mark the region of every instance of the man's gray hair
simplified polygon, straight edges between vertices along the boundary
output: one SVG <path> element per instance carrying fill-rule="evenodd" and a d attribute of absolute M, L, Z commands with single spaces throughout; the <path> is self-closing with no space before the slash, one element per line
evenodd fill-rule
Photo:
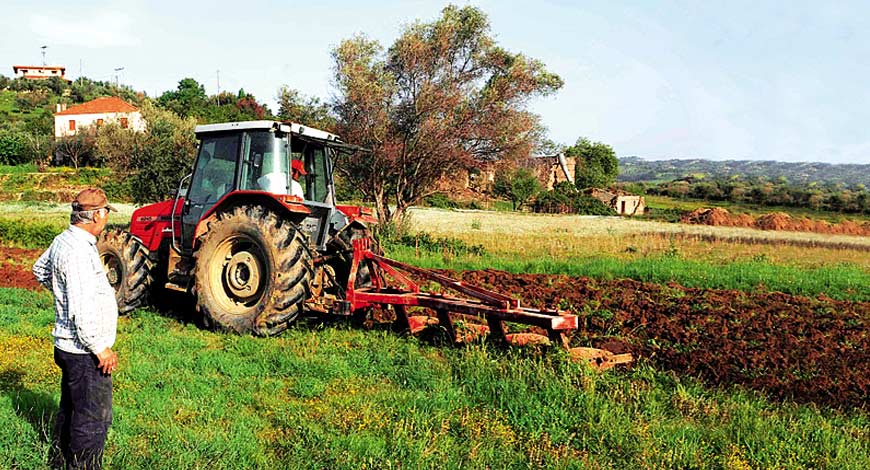
<path fill-rule="evenodd" d="M 96 213 L 103 209 L 95 209 L 97 210 L 77 211 L 73 210 L 70 215 L 70 224 L 73 225 L 85 224 L 94 223 L 94 218 Z"/>

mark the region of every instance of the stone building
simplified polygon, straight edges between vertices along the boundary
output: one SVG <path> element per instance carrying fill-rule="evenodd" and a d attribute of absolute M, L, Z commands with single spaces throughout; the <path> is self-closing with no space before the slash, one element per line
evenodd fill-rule
<path fill-rule="evenodd" d="M 593 188 L 586 188 L 583 193 L 595 198 L 612 208 L 616 212 L 621 215 L 643 215 L 646 207 L 645 200 L 643 196 L 634 195 L 622 190 L 616 190 Z"/>

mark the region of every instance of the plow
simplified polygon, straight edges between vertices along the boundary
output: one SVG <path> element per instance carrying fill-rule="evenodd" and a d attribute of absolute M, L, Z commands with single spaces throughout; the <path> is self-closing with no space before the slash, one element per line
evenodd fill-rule
<path fill-rule="evenodd" d="M 415 335 L 429 329 L 439 332 L 453 345 L 484 339 L 495 343 L 520 346 L 539 345 L 566 349 L 572 358 L 605 369 L 632 361 L 632 356 L 592 348 L 570 347 L 570 335 L 578 326 L 578 317 L 555 309 L 538 309 L 522 306 L 520 299 L 463 282 L 436 271 L 416 267 L 386 257 L 368 227 L 378 222 L 367 207 L 337 205 L 332 174 L 337 156 L 362 149 L 343 143 L 333 134 L 287 122 L 255 121 L 197 126 L 198 152 L 192 173 L 182 179 L 172 199 L 135 210 L 128 231 L 109 232 L 97 243 L 102 262 L 116 294 L 121 314 L 147 303 L 154 294 L 165 288 L 194 296 L 204 324 L 211 329 L 263 336 L 280 334 L 301 316 L 364 316 L 376 309 L 392 312 L 391 320 L 396 331 Z M 426 292 L 420 282 L 438 286 L 438 292 Z"/>
<path fill-rule="evenodd" d="M 427 328 L 440 328 L 451 343 L 465 343 L 486 335 L 490 341 L 506 345 L 544 345 L 566 348 L 574 360 L 584 360 L 602 370 L 633 361 L 630 354 L 614 354 L 602 349 L 570 346 L 570 335 L 578 326 L 577 316 L 554 310 L 523 307 L 519 299 L 456 280 L 431 270 L 423 269 L 381 256 L 373 252 L 373 240 L 361 239 L 354 242 L 353 273 L 364 262 L 375 275 L 371 286 L 365 287 L 348 286 L 347 306 L 351 312 L 373 306 L 390 307 L 395 311 L 395 327 L 397 331 L 405 331 L 415 334 Z M 460 297 L 441 293 L 422 292 L 418 284 L 404 272 L 419 279 L 436 283 L 443 288 L 464 295 Z M 534 327 L 543 333 L 510 333 L 507 327 L 509 323 Z M 422 307 L 436 315 L 409 315 L 409 307 Z M 457 328 L 457 318 L 463 323 Z"/>

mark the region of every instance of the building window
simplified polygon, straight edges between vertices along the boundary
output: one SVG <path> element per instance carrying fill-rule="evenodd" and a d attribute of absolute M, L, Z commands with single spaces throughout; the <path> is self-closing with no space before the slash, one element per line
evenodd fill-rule
<path fill-rule="evenodd" d="M 100 118 L 99 120 L 98 118 L 96 124 L 98 127 L 103 125 L 104 120 Z"/>
<path fill-rule="evenodd" d="M 120 119 L 120 124 L 123 129 L 129 128 L 128 127 L 128 119 L 123 117 L 121 118 Z"/>
<path fill-rule="evenodd" d="M 69 120 L 69 130 L 71 131 L 75 131 L 76 129 L 76 121 L 74 120 Z"/>

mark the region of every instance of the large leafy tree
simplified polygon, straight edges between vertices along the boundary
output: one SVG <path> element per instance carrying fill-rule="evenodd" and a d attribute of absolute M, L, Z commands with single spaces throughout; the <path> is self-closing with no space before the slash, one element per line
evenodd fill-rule
<path fill-rule="evenodd" d="M 337 90 L 334 106 L 338 120 L 336 128 L 345 140 L 369 148 L 371 152 L 359 152 L 340 161 L 336 171 L 375 203 L 381 223 L 386 223 L 434 191 L 434 184 L 439 177 L 477 166 L 483 161 L 528 156 L 540 131 L 537 117 L 524 108 L 531 96 L 551 94 L 562 86 L 562 79 L 546 70 L 541 62 L 499 47 L 491 35 L 487 16 L 478 8 L 447 6 L 436 21 L 414 23 L 406 27 L 399 38 L 386 50 L 377 42 L 360 35 L 341 42 L 333 51 L 335 85 Z"/>
<path fill-rule="evenodd" d="M 619 162 L 612 147 L 600 142 L 592 142 L 586 138 L 579 138 L 575 145 L 565 150 L 566 156 L 576 158 L 575 183 L 578 188 L 599 187 L 606 187 L 615 183 L 619 169 Z"/>
<path fill-rule="evenodd" d="M 161 107 L 169 110 L 182 117 L 192 116 L 197 117 L 203 115 L 205 109 L 208 105 L 208 98 L 205 92 L 204 86 L 192 78 L 185 78 L 180 80 L 176 90 L 165 91 L 157 100 Z"/>
<path fill-rule="evenodd" d="M 280 88 L 277 96 L 278 108 L 277 117 L 282 120 L 288 120 L 309 126 L 324 130 L 333 130 L 335 126 L 335 119 L 330 112 L 330 108 L 328 104 L 320 101 L 318 97 L 308 97 L 296 90 L 285 85 Z"/>

